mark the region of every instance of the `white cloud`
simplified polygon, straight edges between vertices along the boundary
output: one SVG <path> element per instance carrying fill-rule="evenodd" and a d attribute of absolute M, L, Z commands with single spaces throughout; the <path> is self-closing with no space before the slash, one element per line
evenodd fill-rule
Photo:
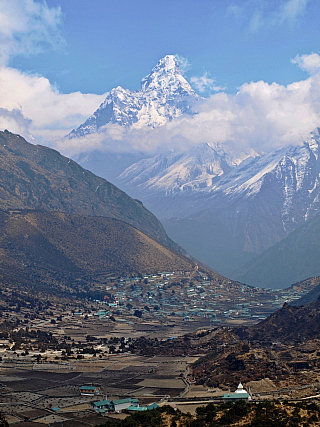
<path fill-rule="evenodd" d="M 61 11 L 60 7 L 52 8 L 47 6 L 46 2 L 39 2 L 32 0 L 1 0 L 0 5 L 0 65 L 7 64 L 11 57 L 18 54 L 28 55 L 41 52 L 49 46 L 55 48 L 60 47 L 63 43 L 63 38 L 60 33 L 61 17 Z"/>
<path fill-rule="evenodd" d="M 313 54 L 297 55 L 293 60 L 292 58 L 291 62 L 299 66 L 302 70 L 306 71 L 311 74 L 315 74 L 320 72 L 320 55 L 316 53 L 311 53 Z"/>
<path fill-rule="evenodd" d="M 206 71 L 202 76 L 198 77 L 197 76 L 193 76 L 190 78 L 190 82 L 196 89 L 197 90 L 202 93 L 209 91 L 209 92 L 214 91 L 218 91 L 225 90 L 225 87 L 218 86 L 215 79 L 210 78 L 208 73 Z"/>
<path fill-rule="evenodd" d="M 276 1 L 254 0 L 256 1 L 249 0 L 242 2 L 241 6 L 235 3 L 227 7 L 226 11 L 228 15 L 233 16 L 238 20 L 245 22 L 247 22 L 248 28 L 253 33 L 258 31 L 263 28 L 277 26 L 286 24 L 289 25 L 295 25 L 298 20 L 302 17 L 306 10 L 310 0 L 282 0 Z"/>
<path fill-rule="evenodd" d="M 234 4 L 232 4 L 228 6 L 227 10 L 227 14 L 229 15 L 233 15 L 238 18 L 242 18 L 244 12 L 244 8 L 239 6 L 240 5 Z"/>
<path fill-rule="evenodd" d="M 278 14 L 278 22 L 280 23 L 287 22 L 291 23 L 295 21 L 302 15 L 303 15 L 306 9 L 309 0 L 288 0 L 284 2 L 280 5 L 280 6 Z"/>
<path fill-rule="evenodd" d="M 176 53 L 175 57 L 177 60 L 179 64 L 180 69 L 182 73 L 183 74 L 184 74 L 191 68 L 191 64 L 189 63 L 188 59 L 184 57 L 177 54 Z"/>
<path fill-rule="evenodd" d="M 255 10 L 249 24 L 249 30 L 252 32 L 256 32 L 264 25 L 266 21 L 262 14 L 260 10 Z"/>
<path fill-rule="evenodd" d="M 4 108 L 0 108 L 0 128 L 5 129 L 10 129 L 11 132 L 21 134 L 28 135 L 28 130 L 31 123 L 31 120 L 26 119 L 23 115 L 19 109 L 8 110 Z"/>
<path fill-rule="evenodd" d="M 286 86 L 275 83 L 269 84 L 263 81 L 246 83 L 241 86 L 236 94 L 229 94 L 222 92 L 214 94 L 209 98 L 203 100 L 196 104 L 196 113 L 193 117 L 184 116 L 168 122 L 163 126 L 154 129 L 146 127 L 142 129 L 127 131 L 118 125 L 109 125 L 105 126 L 104 132 L 75 140 L 60 142 L 59 149 L 68 150 L 69 155 L 92 149 L 126 152 L 137 151 L 151 153 L 169 150 L 182 151 L 197 144 L 207 142 L 218 142 L 224 144 L 232 144 L 239 149 L 253 149 L 258 152 L 265 152 L 291 144 L 299 144 L 308 137 L 309 133 L 316 127 L 320 125 L 320 73 L 312 75 L 306 79 Z"/>
<path fill-rule="evenodd" d="M 8 130 L 16 129 L 24 136 L 28 138 L 32 136 L 36 139 L 43 142 L 49 143 L 55 138 L 63 136 L 72 129 L 88 118 L 92 113 L 105 98 L 106 94 L 102 95 L 90 94 L 83 94 L 80 92 L 65 94 L 60 93 L 55 86 L 51 85 L 48 79 L 35 75 L 28 75 L 8 67 L 2 67 L 0 70 L 0 108 L 10 111 L 19 111 L 20 117 L 22 116 L 27 120 L 22 124 L 21 120 L 17 120 L 13 128 L 12 122 L 17 115 L 5 116 L 0 122 L 0 129 L 8 128 Z"/>
<path fill-rule="evenodd" d="M 105 126 L 104 132 L 82 138 L 69 140 L 62 137 L 87 119 L 105 98 L 106 94 L 102 95 L 76 93 L 62 94 L 46 78 L 35 75 L 27 75 L 8 67 L 0 67 L 0 128 L 10 130 L 21 134 L 29 139 L 33 137 L 39 142 L 56 147 L 64 153 L 70 155 L 95 149 L 124 152 L 141 151 L 148 153 L 170 150 L 180 151 L 200 143 L 207 142 L 233 143 L 244 148 L 252 148 L 259 152 L 271 150 L 289 144 L 298 144 L 316 127 L 320 125 L 320 58 L 318 54 L 296 56 L 293 62 L 311 74 L 307 79 L 285 86 L 274 83 L 270 84 L 263 81 L 246 83 L 241 86 L 236 94 L 228 94 L 224 92 L 216 93 L 195 104 L 195 116 L 183 116 L 155 129 L 149 127 L 128 131 L 115 124 Z M 204 79 L 198 78 L 197 83 L 206 87 L 214 85 L 214 81 L 207 74 Z"/>
<path fill-rule="evenodd" d="M 62 16 L 60 7 L 49 7 L 45 1 L 27 0 L 1 0 L 0 5 L 0 129 L 7 129 L 19 133 L 29 139 L 34 138 L 40 142 L 49 143 L 56 138 L 61 137 L 85 120 L 97 107 L 104 99 L 106 95 L 84 94 L 78 92 L 67 94 L 63 94 L 44 77 L 21 72 L 8 66 L 9 59 L 17 54 L 29 55 L 38 53 L 49 47 L 54 48 L 60 47 L 64 42 L 60 31 Z"/>

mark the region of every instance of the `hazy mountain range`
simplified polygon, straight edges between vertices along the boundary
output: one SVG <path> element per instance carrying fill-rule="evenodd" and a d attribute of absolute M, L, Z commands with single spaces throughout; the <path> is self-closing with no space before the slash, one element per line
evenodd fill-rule
<path fill-rule="evenodd" d="M 141 200 L 162 222 L 170 236 L 191 254 L 223 274 L 245 280 L 249 283 L 274 286 L 274 275 L 257 280 L 258 272 L 245 275 L 237 271 L 260 254 L 279 242 L 315 216 L 319 210 L 319 175 L 320 167 L 319 152 L 320 134 L 317 128 L 303 144 L 292 141 L 292 145 L 267 153 L 258 153 L 252 149 L 242 150 L 235 144 L 202 143 L 181 152 L 166 150 L 154 156 L 140 152 L 89 151 L 76 158 L 85 167 L 111 180 L 132 196 Z M 103 134 L 108 124 L 118 123 L 128 135 L 135 129 L 156 128 L 187 115 L 194 114 L 193 106 L 202 101 L 182 75 L 176 58 L 169 54 L 161 60 L 147 77 L 142 80 L 140 92 L 125 90 L 120 87 L 113 89 L 98 109 L 85 123 L 69 134 L 69 138 L 85 135 Z M 299 280 L 309 272 L 301 270 L 301 274 L 283 274 L 281 285 L 290 285 L 292 279 Z M 259 259 L 266 259 L 262 254 Z"/>

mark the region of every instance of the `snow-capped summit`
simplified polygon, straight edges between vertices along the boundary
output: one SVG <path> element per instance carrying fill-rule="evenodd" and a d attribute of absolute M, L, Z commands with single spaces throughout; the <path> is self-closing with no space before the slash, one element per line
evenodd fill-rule
<path fill-rule="evenodd" d="M 141 84 L 141 91 L 145 92 L 156 91 L 169 91 L 172 93 L 178 90 L 186 95 L 197 96 L 193 90 L 190 85 L 182 75 L 179 65 L 178 61 L 174 55 L 167 55 L 158 62 L 158 63 L 152 70 L 150 74 L 142 79 Z"/>
<path fill-rule="evenodd" d="M 137 91 L 130 91 L 119 86 L 111 90 L 104 101 L 94 113 L 86 121 L 68 135 L 69 138 L 78 137 L 98 132 L 103 132 L 105 124 L 118 124 L 124 127 L 128 130 L 131 128 L 141 128 L 146 126 L 150 126 L 154 127 L 163 125 L 168 121 L 185 114 L 192 114 L 192 106 L 194 102 L 200 98 L 193 90 L 182 74 L 177 60 L 174 55 L 167 55 L 158 62 L 149 75 L 142 79 L 141 84 L 141 90 Z"/>

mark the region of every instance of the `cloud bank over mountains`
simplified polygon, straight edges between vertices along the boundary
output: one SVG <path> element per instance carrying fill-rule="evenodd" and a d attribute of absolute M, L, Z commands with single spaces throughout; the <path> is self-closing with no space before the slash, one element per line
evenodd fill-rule
<path fill-rule="evenodd" d="M 150 153 L 168 150 L 183 151 L 197 144 L 205 142 L 218 142 L 238 145 L 239 149 L 251 148 L 260 153 L 275 149 L 290 144 L 300 144 L 316 126 L 320 126 L 320 73 L 316 69 L 320 56 L 314 53 L 310 55 L 298 56 L 292 61 L 305 70 L 313 73 L 307 79 L 285 86 L 274 83 L 270 84 L 263 81 L 246 83 L 241 86 L 236 94 L 229 94 L 221 92 L 212 95 L 195 104 L 194 109 L 194 116 L 182 116 L 154 129 L 150 128 L 126 130 L 119 125 L 113 124 L 106 125 L 101 133 L 80 138 L 70 141 L 64 141 L 59 144 L 59 149 L 69 149 L 71 154 L 84 150 L 97 149 L 116 151 L 142 151 Z"/>
<path fill-rule="evenodd" d="M 67 94 L 62 94 L 47 78 L 36 75 L 22 73 L 18 70 L 8 67 L 2 67 L 0 70 L 0 108 L 7 111 L 5 115 L 0 113 L 0 122 L 3 129 L 6 125 L 5 117 L 7 117 L 10 111 L 17 110 L 25 119 L 24 126 L 21 128 L 21 121 L 15 123 L 14 128 L 11 120 L 7 126 L 9 131 L 20 133 L 29 140 L 31 135 L 37 140 L 44 143 L 49 142 L 61 137 L 73 127 L 78 125 L 79 121 L 85 120 L 105 97 L 105 95 L 85 94 L 78 92 Z"/>
<path fill-rule="evenodd" d="M 275 83 L 270 84 L 263 81 L 244 83 L 235 94 L 228 94 L 207 72 L 200 77 L 191 77 L 190 82 L 200 94 L 205 90 L 216 92 L 195 105 L 194 117 L 182 116 L 154 129 L 148 128 L 128 131 L 115 124 L 105 126 L 104 132 L 72 140 L 63 139 L 64 135 L 87 119 L 105 99 L 106 95 L 76 93 L 62 94 L 57 87 L 46 78 L 35 74 L 27 74 L 9 66 L 11 58 L 16 55 L 26 54 L 30 55 L 38 53 L 45 49 L 62 49 L 65 42 L 61 32 L 62 14 L 60 7 L 50 7 L 44 2 L 39 3 L 34 0 L 2 0 L 0 8 L 0 128 L 21 134 L 28 139 L 56 147 L 63 152 L 70 155 L 93 149 L 110 150 L 118 152 L 142 151 L 150 154 L 158 151 L 167 150 L 181 151 L 204 142 L 234 143 L 242 147 L 250 147 L 260 153 L 289 144 L 302 142 L 315 127 L 320 126 L 320 55 L 316 53 L 301 55 L 292 59 L 293 66 L 298 66 L 310 75 L 304 80 L 294 82 L 286 86 Z M 253 10 L 252 21 L 255 13 L 260 13 L 260 23 L 273 19 L 278 23 L 285 20 L 294 21 L 306 8 L 307 0 L 289 0 L 276 10 L 267 13 L 262 7 Z M 230 8 L 229 13 L 240 16 L 243 11 L 235 6 Z M 190 65 L 186 59 L 181 57 L 181 68 L 186 70 Z"/>

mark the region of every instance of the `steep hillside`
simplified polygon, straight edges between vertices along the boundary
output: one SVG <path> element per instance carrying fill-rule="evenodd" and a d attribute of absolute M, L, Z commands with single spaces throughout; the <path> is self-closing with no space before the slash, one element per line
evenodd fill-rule
<path fill-rule="evenodd" d="M 315 277 L 320 275 L 320 215 L 318 215 L 296 230 L 280 242 L 261 254 L 232 275 L 232 278 L 251 285 L 257 286 L 277 288 L 283 288 L 302 279 L 310 277 Z"/>
<path fill-rule="evenodd" d="M 319 299 L 320 295 L 320 276 L 317 277 L 314 277 L 298 283 L 293 285 L 293 287 L 297 287 L 297 288 L 302 285 L 305 286 L 305 284 L 309 285 L 310 283 L 311 287 L 311 288 L 309 292 L 308 292 L 303 296 L 299 299 L 295 300 L 291 302 L 290 303 L 291 306 L 303 306 L 312 303 L 316 302 Z"/>
<path fill-rule="evenodd" d="M 167 236 L 161 224 L 154 215 L 145 208 L 141 202 L 132 199 L 125 193 L 107 181 L 84 169 L 73 161 L 61 155 L 56 151 L 43 146 L 30 144 L 19 136 L 6 131 L 0 133 L 0 209 L 22 209 L 27 208 L 39 210 L 57 211 L 88 216 L 104 216 L 122 220 L 140 229 L 164 244 L 177 250 L 181 250 Z"/>
<path fill-rule="evenodd" d="M 137 274 L 151 273 L 159 271 L 189 271 L 194 268 L 195 263 L 163 246 L 156 241 L 139 230 L 124 222 L 112 218 L 96 217 L 86 217 L 58 212 L 35 211 L 25 210 L 17 211 L 0 211 L 0 275 L 8 280 L 16 279 L 29 281 L 38 278 L 43 282 L 57 280 L 66 283 L 78 279 L 84 280 L 93 279 L 111 273 L 122 275 L 133 273 Z"/>
<path fill-rule="evenodd" d="M 248 339 L 263 342 L 280 342 L 284 343 L 301 342 L 305 340 L 319 338 L 320 336 L 320 301 L 315 302 L 304 306 L 293 306 L 286 304 L 279 310 L 257 325 L 248 329 L 249 333 Z"/>

